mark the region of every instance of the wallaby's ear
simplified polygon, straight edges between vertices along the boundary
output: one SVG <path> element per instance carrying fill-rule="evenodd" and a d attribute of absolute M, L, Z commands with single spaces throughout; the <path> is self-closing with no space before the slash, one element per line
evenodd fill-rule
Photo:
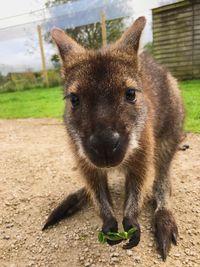
<path fill-rule="evenodd" d="M 144 17 L 139 17 L 132 25 L 122 36 L 117 42 L 116 45 L 117 49 L 121 49 L 127 51 L 132 51 L 136 53 L 137 53 L 139 46 L 140 39 L 141 35 L 146 23 L 146 18 Z"/>
<path fill-rule="evenodd" d="M 59 50 L 60 54 L 61 57 L 63 61 L 67 60 L 67 58 L 75 54 L 76 53 L 82 53 L 86 50 L 81 46 L 64 32 L 64 31 L 58 28 L 53 28 L 51 32 L 51 35 L 57 46 Z"/>

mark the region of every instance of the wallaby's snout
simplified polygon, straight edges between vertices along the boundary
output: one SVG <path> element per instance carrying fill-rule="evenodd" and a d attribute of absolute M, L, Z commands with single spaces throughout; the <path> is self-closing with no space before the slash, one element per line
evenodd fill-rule
<path fill-rule="evenodd" d="M 117 165 L 122 161 L 124 156 L 125 146 L 126 146 L 124 138 L 118 132 L 113 130 L 109 128 L 101 130 L 99 130 L 94 132 L 94 134 L 91 134 L 89 138 L 88 137 L 87 147 L 86 149 L 88 153 L 88 155 L 92 163 L 98 167 L 112 167 Z"/>

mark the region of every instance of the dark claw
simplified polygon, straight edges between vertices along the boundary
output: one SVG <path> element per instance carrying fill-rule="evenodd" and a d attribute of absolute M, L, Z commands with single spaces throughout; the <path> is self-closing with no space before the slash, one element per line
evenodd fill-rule
<path fill-rule="evenodd" d="M 160 249 L 162 259 L 164 260 L 162 261 L 166 261 L 167 256 L 169 249 L 169 243 L 165 243 L 167 242 L 165 241 Z"/>
<path fill-rule="evenodd" d="M 123 249 L 130 249 L 138 245 L 140 241 L 140 233 L 141 233 L 139 224 L 136 222 L 131 224 L 129 219 L 125 217 L 126 218 L 124 218 L 122 223 L 125 231 L 127 231 L 132 228 L 134 227 L 138 228 L 137 229 L 132 237 L 129 239 L 128 243 L 126 243 L 123 247 Z"/>
<path fill-rule="evenodd" d="M 119 244 L 122 240 L 116 240 L 118 241 L 111 240 L 107 240 L 107 243 L 111 246 Z"/>
<path fill-rule="evenodd" d="M 111 218 L 107 220 L 103 223 L 103 225 L 102 230 L 104 234 L 107 234 L 109 232 L 118 232 L 118 224 L 115 218 Z M 115 240 L 117 241 L 111 240 L 107 240 L 107 243 L 111 246 L 118 244 L 123 240 Z"/>
<path fill-rule="evenodd" d="M 187 150 L 188 148 L 189 150 L 189 145 L 185 144 L 179 147 L 179 149 L 183 151 Z"/>
<path fill-rule="evenodd" d="M 174 245 L 177 245 L 177 234 L 178 233 L 174 232 L 172 234 L 172 241 Z"/>
<path fill-rule="evenodd" d="M 159 250 L 163 260 L 164 262 L 166 259 L 172 243 L 175 245 L 177 245 L 178 228 L 177 229 L 176 223 L 173 216 L 171 212 L 165 209 L 164 209 L 157 211 L 155 217 L 155 232 L 158 244 L 158 250 Z"/>

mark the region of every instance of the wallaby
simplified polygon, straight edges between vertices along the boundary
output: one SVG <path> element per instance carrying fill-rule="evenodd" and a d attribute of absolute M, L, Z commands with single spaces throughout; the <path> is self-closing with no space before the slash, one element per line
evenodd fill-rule
<path fill-rule="evenodd" d="M 145 17 L 139 17 L 116 43 L 96 51 L 84 49 L 61 30 L 56 28 L 52 29 L 52 37 L 58 47 L 63 63 L 63 73 L 65 81 L 64 90 L 66 104 L 64 116 L 65 125 L 71 141 L 71 146 L 78 165 L 85 180 L 85 186 L 67 197 L 50 215 L 43 229 L 74 213 L 86 204 L 88 200 L 92 199 L 103 221 L 102 232 L 118 232 L 118 224 L 113 209 L 108 185 L 107 176 L 110 170 L 117 169 L 124 173 L 125 179 L 125 197 L 124 204 L 123 225 L 125 232 L 134 227 L 138 228 L 132 238 L 123 246 L 126 250 L 138 245 L 140 238 L 140 227 L 138 221 L 138 217 L 149 182 L 152 178 L 153 195 L 156 201 L 156 207 L 154 216 L 155 228 L 155 233 L 158 243 L 158 248 L 164 261 L 166 258 L 172 243 L 177 244 L 178 229 L 170 207 L 171 183 L 169 172 L 172 159 L 179 146 L 182 135 L 182 128 L 184 113 L 182 102 L 176 81 L 166 69 L 155 62 L 145 51 L 139 55 L 138 51 L 141 34 L 146 22 Z M 107 240 L 108 244 L 113 245 L 119 242 Z M 154 168 L 154 175 L 149 175 Z"/>

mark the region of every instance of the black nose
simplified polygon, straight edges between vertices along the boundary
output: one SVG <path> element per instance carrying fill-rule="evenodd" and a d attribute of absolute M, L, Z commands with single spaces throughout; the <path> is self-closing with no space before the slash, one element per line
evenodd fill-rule
<path fill-rule="evenodd" d="M 89 137 L 89 145 L 93 154 L 95 154 L 95 158 L 96 157 L 106 165 L 113 165 L 111 164 L 115 161 L 116 155 L 117 153 L 120 148 L 120 137 L 119 133 L 109 130 L 105 130 L 98 133 L 94 134 Z"/>

